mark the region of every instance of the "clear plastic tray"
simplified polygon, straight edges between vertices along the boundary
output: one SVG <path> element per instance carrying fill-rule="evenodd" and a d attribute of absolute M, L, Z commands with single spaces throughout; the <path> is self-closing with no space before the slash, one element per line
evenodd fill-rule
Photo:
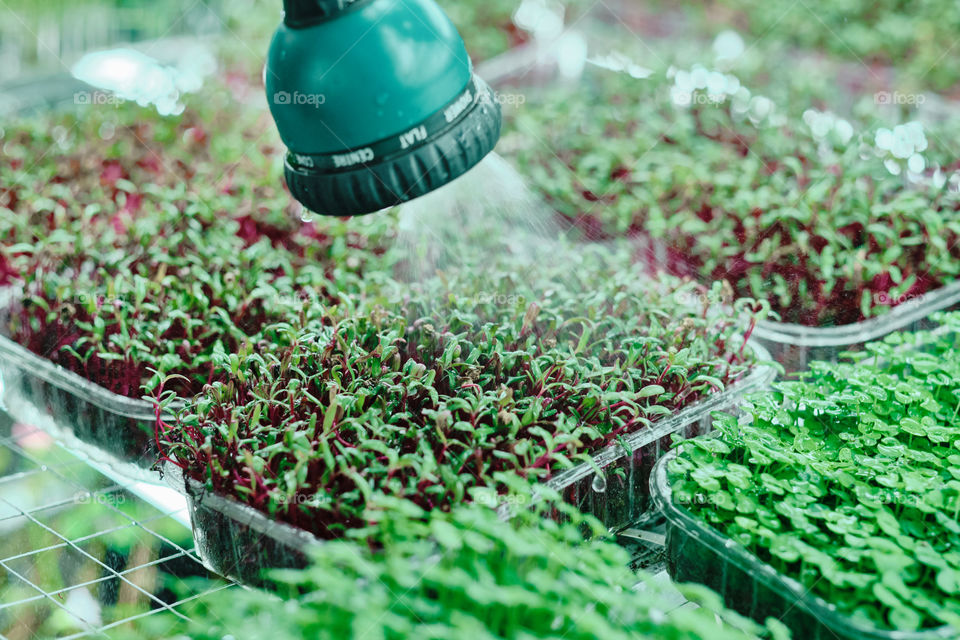
<path fill-rule="evenodd" d="M 795 324 L 765 321 L 759 323 L 752 336 L 769 351 L 774 360 L 782 364 L 787 372 L 804 370 L 811 361 L 822 360 L 837 363 L 840 352 L 860 349 L 864 343 L 876 340 L 896 331 L 911 331 L 931 329 L 936 325 L 928 319 L 932 314 L 939 311 L 954 309 L 960 306 L 960 281 L 956 281 L 923 296 L 896 306 L 885 315 L 852 324 L 830 327 L 811 327 Z"/>
<path fill-rule="evenodd" d="M 734 409 L 744 395 L 759 391 L 769 386 L 776 375 L 775 368 L 766 364 L 760 364 L 739 381 L 724 391 L 710 396 L 674 415 L 654 423 L 651 427 L 629 434 L 623 438 L 630 452 L 617 443 L 608 446 L 593 456 L 594 463 L 605 472 L 601 478 L 590 464 L 581 464 L 560 474 L 548 482 L 548 486 L 559 491 L 567 502 L 596 517 L 612 532 L 637 524 L 641 524 L 652 515 L 649 487 L 649 478 L 655 464 L 670 447 L 674 434 L 689 438 L 712 431 L 712 412 Z M 750 343 L 758 362 L 770 361 L 770 356 L 762 346 Z"/>
<path fill-rule="evenodd" d="M 305 531 L 288 524 L 271 519 L 262 512 L 232 499 L 216 495 L 205 488 L 201 483 L 183 476 L 180 468 L 168 462 L 163 465 L 164 477 L 168 484 L 186 496 L 196 550 L 204 564 L 217 574 L 249 585 L 260 586 L 265 584 L 263 573 L 265 569 L 284 568 L 304 568 L 308 562 L 307 547 L 322 544 L 320 539 Z"/>
<path fill-rule="evenodd" d="M 669 439 L 675 434 L 691 437 L 712 431 L 712 412 L 734 408 L 743 396 L 766 388 L 776 376 L 776 370 L 770 364 L 759 364 L 742 379 L 727 389 L 649 427 L 623 438 L 633 452 L 627 452 L 619 443 L 610 445 L 595 455 L 593 461 L 604 472 L 599 477 L 593 465 L 585 463 L 563 472 L 546 484 L 560 491 L 565 500 L 599 519 L 613 532 L 649 518 L 654 513 L 649 493 L 649 477 L 656 461 L 669 446 Z M 306 562 L 305 550 L 308 545 L 322 543 L 319 539 L 302 530 L 271 519 L 265 514 L 229 498 L 211 493 L 199 482 L 188 478 L 186 483 L 178 467 L 168 463 L 163 470 L 170 485 L 187 495 L 197 550 L 205 564 L 217 573 L 247 584 L 261 584 L 262 569 L 300 567 Z M 762 347 L 752 345 L 760 362 L 770 359 Z"/>
<path fill-rule="evenodd" d="M 947 627 L 921 631 L 891 631 L 865 626 L 838 612 L 834 606 L 814 594 L 798 582 L 781 574 L 741 546 L 698 519 L 685 509 L 673 503 L 671 488 L 667 479 L 667 465 L 677 452 L 670 452 L 658 462 L 651 480 L 651 490 L 658 509 L 665 515 L 667 524 L 666 542 L 667 566 L 670 577 L 677 582 L 696 582 L 711 588 L 722 596 L 727 606 L 760 622 L 769 617 L 777 618 L 793 630 L 795 637 L 805 640 L 928 640 L 955 639 L 960 637 L 960 631 Z"/>
<path fill-rule="evenodd" d="M 148 401 L 129 398 L 111 392 L 13 342 L 10 338 L 0 334 L 0 399 L 15 420 L 41 427 L 68 441 L 84 444 L 84 453 L 101 463 L 116 468 L 126 474 L 145 481 L 160 482 L 159 474 L 151 470 L 158 458 L 154 435 L 156 419 L 154 405 Z M 16 295 L 13 289 L 0 290 L 0 328 L 5 327 Z"/>
<path fill-rule="evenodd" d="M 884 315 L 853 324 L 825 327 L 812 327 L 790 323 L 767 321 L 759 322 L 751 338 L 768 350 L 773 360 L 781 364 L 787 373 L 804 370 L 810 362 L 817 360 L 836 362 L 840 352 L 860 349 L 864 343 L 882 338 L 895 331 L 929 329 L 933 325 L 926 319 L 935 312 L 960 307 L 960 279 L 929 293 L 898 305 Z M 579 90 L 590 90 L 588 82 L 592 74 L 605 73 L 586 61 L 579 67 L 568 60 L 564 68 L 577 68 L 581 75 L 565 76 L 561 71 L 560 59 L 571 55 L 558 45 L 535 50 L 515 52 L 514 57 L 521 63 L 512 67 L 507 64 L 491 67 L 492 84 L 539 91 L 555 87 L 568 86 L 572 92 L 578 90 L 578 83 L 584 86 Z M 616 51 L 617 37 L 611 38 L 611 26 L 620 30 L 629 22 L 632 4 L 618 0 L 616 4 L 599 7 L 577 26 L 590 44 L 590 58 Z M 634 38 L 628 34 L 627 43 Z"/>

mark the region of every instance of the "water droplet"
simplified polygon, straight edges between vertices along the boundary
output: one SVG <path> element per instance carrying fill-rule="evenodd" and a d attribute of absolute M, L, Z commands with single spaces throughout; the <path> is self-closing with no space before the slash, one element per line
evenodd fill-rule
<path fill-rule="evenodd" d="M 111 122 L 104 122 L 100 127 L 98 133 L 102 140 L 109 140 L 113 138 L 115 134 L 116 126 Z"/>
<path fill-rule="evenodd" d="M 934 173 L 931 179 L 933 186 L 937 189 L 942 189 L 946 183 L 947 179 L 946 174 L 942 170 L 940 166 L 935 164 L 934 167 Z"/>
<path fill-rule="evenodd" d="M 894 142 L 893 132 L 886 128 L 882 128 L 877 131 L 875 138 L 875 144 L 879 149 L 886 150 L 892 149 Z"/>
<path fill-rule="evenodd" d="M 605 476 L 601 473 L 596 473 L 593 479 L 592 486 L 593 491 L 600 493 L 606 492 L 607 487 L 607 482 Z"/>
<path fill-rule="evenodd" d="M 713 44 L 714 54 L 718 60 L 733 60 L 743 54 L 745 50 L 745 44 L 741 36 L 736 31 L 728 30 L 720 33 L 716 38 Z"/>
<path fill-rule="evenodd" d="M 301 205 L 300 208 L 300 221 L 307 223 L 312 222 L 314 218 L 314 214 L 310 210 L 305 207 Z"/>
<path fill-rule="evenodd" d="M 845 146 L 850 142 L 854 134 L 854 130 L 852 125 L 846 120 L 840 119 L 835 122 L 834 130 L 841 144 Z"/>
<path fill-rule="evenodd" d="M 960 193 L 960 172 L 953 172 L 948 181 L 948 186 L 949 190 L 953 193 Z"/>
<path fill-rule="evenodd" d="M 923 172 L 926 166 L 925 160 L 923 156 L 919 154 L 913 154 L 908 161 L 908 168 L 911 173 L 919 174 Z"/>

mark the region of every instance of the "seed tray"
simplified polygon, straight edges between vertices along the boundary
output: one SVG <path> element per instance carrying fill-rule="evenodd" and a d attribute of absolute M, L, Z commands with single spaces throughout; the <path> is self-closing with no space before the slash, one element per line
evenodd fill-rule
<path fill-rule="evenodd" d="M 120 468 L 123 472 L 140 480 L 159 482 L 159 475 L 151 470 L 158 458 L 154 435 L 156 417 L 153 404 L 147 401 L 129 398 L 111 392 L 13 342 L 10 338 L 0 333 L 0 399 L 15 420 L 41 427 L 68 441 L 84 445 L 85 453 L 100 463 Z M 6 327 L 8 318 L 14 307 L 15 292 L 9 289 L 0 293 L 0 328 Z"/>
<path fill-rule="evenodd" d="M 937 326 L 928 318 L 936 312 L 957 309 L 960 305 L 960 281 L 956 281 L 914 300 L 910 300 L 895 307 L 887 314 L 852 324 L 829 327 L 810 327 L 796 324 L 766 321 L 759 322 L 752 336 L 769 351 L 773 359 L 783 365 L 787 372 L 804 370 L 810 362 L 821 360 L 836 363 L 841 352 L 859 350 L 865 343 L 881 339 L 892 332 L 905 331 L 929 330 Z"/>
<path fill-rule="evenodd" d="M 261 512 L 235 500 L 214 494 L 198 481 L 183 477 L 180 468 L 168 462 L 164 464 L 164 477 L 170 485 L 186 496 L 196 550 L 205 565 L 219 575 L 250 585 L 260 586 L 266 584 L 262 574 L 265 569 L 284 568 L 303 568 L 308 565 L 307 547 L 322 543 L 314 535 L 288 524 L 271 519 Z"/>
<path fill-rule="evenodd" d="M 565 500 L 599 519 L 612 533 L 655 517 L 649 492 L 649 478 L 657 459 L 668 449 L 671 436 L 693 437 L 712 430 L 711 412 L 733 409 L 744 395 L 762 390 L 773 381 L 777 371 L 770 364 L 758 364 L 745 377 L 729 388 L 656 423 L 652 427 L 628 435 L 624 439 L 629 451 L 618 443 L 609 445 L 593 457 L 594 464 L 585 463 L 563 472 L 545 484 L 559 491 Z M 206 565 L 219 574 L 247 584 L 262 584 L 262 570 L 270 568 L 295 568 L 306 565 L 306 547 L 323 541 L 300 529 L 271 519 L 265 514 L 230 498 L 214 494 L 194 479 L 184 479 L 178 467 L 168 463 L 163 469 L 168 482 L 187 496 L 197 550 Z M 770 359 L 761 346 L 751 345 L 760 363 Z"/>
<path fill-rule="evenodd" d="M 651 478 L 651 492 L 657 507 L 666 517 L 666 562 L 669 575 L 675 582 L 695 582 L 705 585 L 720 594 L 728 607 L 761 622 L 769 617 L 777 618 L 791 629 L 796 637 L 806 640 L 929 640 L 956 639 L 960 634 L 958 630 L 948 627 L 919 631 L 884 630 L 856 622 L 839 612 L 834 605 L 811 593 L 800 583 L 782 574 L 737 543 L 703 522 L 672 500 L 672 490 L 667 479 L 667 465 L 677 454 L 671 451 L 658 462 Z"/>
<path fill-rule="evenodd" d="M 773 360 L 782 365 L 787 373 L 804 370 L 811 361 L 837 362 L 841 352 L 860 350 L 865 343 L 881 339 L 892 332 L 931 329 L 934 325 L 928 318 L 936 312 L 960 309 L 960 279 L 928 293 L 906 301 L 890 309 L 888 313 L 852 324 L 816 327 L 768 320 L 759 322 L 751 337 L 769 352 Z M 506 66 L 495 75 L 497 86 L 539 91 L 567 86 L 570 91 L 590 90 L 590 79 L 598 73 L 595 64 L 585 61 L 578 75 L 566 76 L 561 71 L 560 59 L 569 54 L 560 47 L 546 47 L 536 52 L 529 52 L 524 65 L 511 68 Z M 634 7 L 619 1 L 608 6 L 603 3 L 579 26 L 591 44 L 590 52 L 593 56 L 615 50 L 609 43 L 624 41 L 609 31 L 610 27 L 619 30 L 629 23 Z M 636 241 L 662 265 L 667 265 L 665 248 L 649 238 L 637 236 Z M 693 276 L 706 284 L 713 281 L 708 278 Z"/>

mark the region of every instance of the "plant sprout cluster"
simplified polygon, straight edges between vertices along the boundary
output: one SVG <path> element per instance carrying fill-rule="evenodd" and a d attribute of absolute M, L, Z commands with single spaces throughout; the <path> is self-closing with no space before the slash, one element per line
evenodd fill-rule
<path fill-rule="evenodd" d="M 589 458 L 590 454 L 640 429 L 736 382 L 751 368 L 755 358 L 744 342 L 764 307 L 745 301 L 707 304 L 724 296 L 718 284 L 712 292 L 692 283 L 652 282 L 622 256 L 605 247 L 553 265 L 537 265 L 523 272 L 506 263 L 499 271 L 453 273 L 431 281 L 393 306 L 329 306 L 319 318 L 302 317 L 266 327 L 261 343 L 214 354 L 214 369 L 221 373 L 171 421 L 158 424 L 162 450 L 198 482 L 327 539 L 363 524 L 362 515 L 368 502 L 380 494 L 408 498 L 426 509 L 446 508 L 461 501 L 480 500 L 492 507 L 518 478 L 540 481 Z M 176 395 L 165 391 L 164 402 L 172 402 Z"/>
<path fill-rule="evenodd" d="M 668 593 L 658 583 L 627 569 L 627 552 L 599 536 L 585 540 L 583 530 L 600 534 L 603 526 L 568 506 L 558 505 L 568 520 L 562 525 L 551 521 L 547 509 L 523 510 L 511 521 L 503 521 L 491 510 L 476 506 L 461 506 L 448 513 L 423 513 L 406 503 L 370 517 L 377 521 L 378 550 L 374 551 L 347 540 L 326 543 L 306 570 L 276 572 L 277 593 L 237 589 L 225 590 L 191 603 L 185 612 L 192 622 L 182 623 L 169 615 L 149 616 L 123 637 L 150 638 L 190 637 L 197 640 L 230 638 L 419 638 L 441 640 L 456 638 L 526 639 L 530 638 L 692 640 L 708 637 L 715 640 L 788 640 L 789 632 L 775 619 L 761 626 L 724 608 L 717 594 L 696 585 L 680 586 L 681 593 L 702 608 L 678 610 L 671 607 Z"/>
<path fill-rule="evenodd" d="M 895 125 L 842 119 L 818 110 L 784 111 L 740 87 L 733 96 L 712 93 L 711 83 L 729 85 L 729 76 L 700 67 L 690 71 L 654 70 L 643 79 L 603 70 L 587 75 L 584 88 L 573 94 L 564 90 L 545 91 L 537 103 L 513 114 L 510 129 L 515 139 L 514 161 L 557 210 L 590 237 L 603 238 L 628 235 L 646 248 L 649 266 L 707 282 L 729 280 L 737 296 L 766 299 L 783 321 L 812 326 L 844 325 L 883 314 L 896 304 L 920 297 L 956 279 L 960 263 L 960 196 L 945 177 L 960 166 L 942 140 L 953 139 L 954 121 L 931 131 L 914 122 Z M 674 102 L 680 86 L 693 91 L 680 107 Z"/>
<path fill-rule="evenodd" d="M 0 252 L 23 296 L 2 331 L 30 349 L 116 393 L 135 398 L 162 396 L 169 410 L 186 400 L 175 420 L 158 424 L 157 444 L 200 482 L 327 538 L 361 524 L 364 506 L 375 493 L 412 497 L 424 508 L 446 507 L 469 499 L 497 500 L 517 475 L 539 481 L 741 379 L 756 360 L 744 343 L 767 306 L 735 298 L 720 283 L 711 289 L 672 277 L 653 281 L 635 266 L 631 243 L 577 248 L 560 239 L 550 260 L 535 263 L 508 252 L 484 268 L 438 270 L 411 284 L 397 276 L 407 248 L 393 244 L 393 214 L 354 222 L 300 216 L 280 187 L 282 148 L 263 132 L 265 114 L 248 106 L 252 80 L 242 71 L 227 71 L 224 82 L 185 98 L 188 108 L 180 118 L 155 117 L 132 105 L 44 117 L 8 131 L 0 228 L 11 241 Z M 461 250 L 465 254 L 491 250 L 472 234 Z M 35 162 L 34 149 L 55 144 L 59 152 Z"/>
<path fill-rule="evenodd" d="M 0 167 L 3 184 L 0 233 L 11 241 L 0 248 L 0 275 L 23 290 L 23 304 L 3 332 L 34 351 L 117 393 L 137 398 L 160 382 L 154 372 L 175 372 L 185 377 L 178 386 L 187 394 L 196 393 L 211 380 L 213 352 L 238 350 L 244 342 L 257 342 L 262 327 L 350 295 L 361 296 L 366 283 L 378 279 L 364 272 L 384 270 L 384 241 L 391 226 L 381 219 L 355 229 L 336 219 L 302 221 L 281 185 L 281 148 L 263 134 L 265 114 L 238 103 L 248 89 L 246 78 L 227 75 L 227 84 L 207 90 L 181 119 L 160 118 L 128 103 L 112 110 L 92 109 L 79 115 L 49 116 L 9 131 L 5 148 L 11 152 Z M 56 145 L 59 151 L 34 162 L 34 150 Z"/>
<path fill-rule="evenodd" d="M 887 83 L 908 91 L 930 88 L 946 91 L 955 90 L 960 77 L 949 53 L 955 42 L 954 35 L 960 27 L 960 7 L 948 0 L 937 0 L 906 4 L 899 0 L 832 2 L 825 0 L 813 0 L 797 6 L 786 0 L 722 0 L 717 3 L 660 3 L 663 9 L 681 9 L 686 25 L 712 34 L 721 24 L 745 30 L 749 41 L 777 41 L 791 47 L 815 50 L 856 65 L 860 74 L 883 78 Z"/>
<path fill-rule="evenodd" d="M 960 365 L 954 356 L 960 340 L 960 313 L 938 315 L 939 330 L 892 335 L 881 342 L 872 343 L 840 364 L 814 363 L 801 380 L 777 383 L 773 394 L 752 398 L 747 420 L 718 416 L 719 436 L 690 440 L 668 467 L 675 501 L 855 621 L 874 627 L 907 631 L 949 625 L 960 629 L 960 516 Z"/>

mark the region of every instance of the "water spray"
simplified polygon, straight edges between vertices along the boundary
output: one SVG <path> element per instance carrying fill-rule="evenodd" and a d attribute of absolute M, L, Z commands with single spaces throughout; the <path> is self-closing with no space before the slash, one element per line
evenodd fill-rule
<path fill-rule="evenodd" d="M 310 211 L 325 215 L 352 216 L 374 212 L 417 198 L 446 184 L 470 170 L 494 148 L 501 132 L 501 109 L 487 84 L 475 74 L 463 40 L 445 13 L 431 0 L 284 0 L 285 19 L 273 38 L 264 72 L 269 107 L 287 151 L 285 174 L 290 193 Z"/>

